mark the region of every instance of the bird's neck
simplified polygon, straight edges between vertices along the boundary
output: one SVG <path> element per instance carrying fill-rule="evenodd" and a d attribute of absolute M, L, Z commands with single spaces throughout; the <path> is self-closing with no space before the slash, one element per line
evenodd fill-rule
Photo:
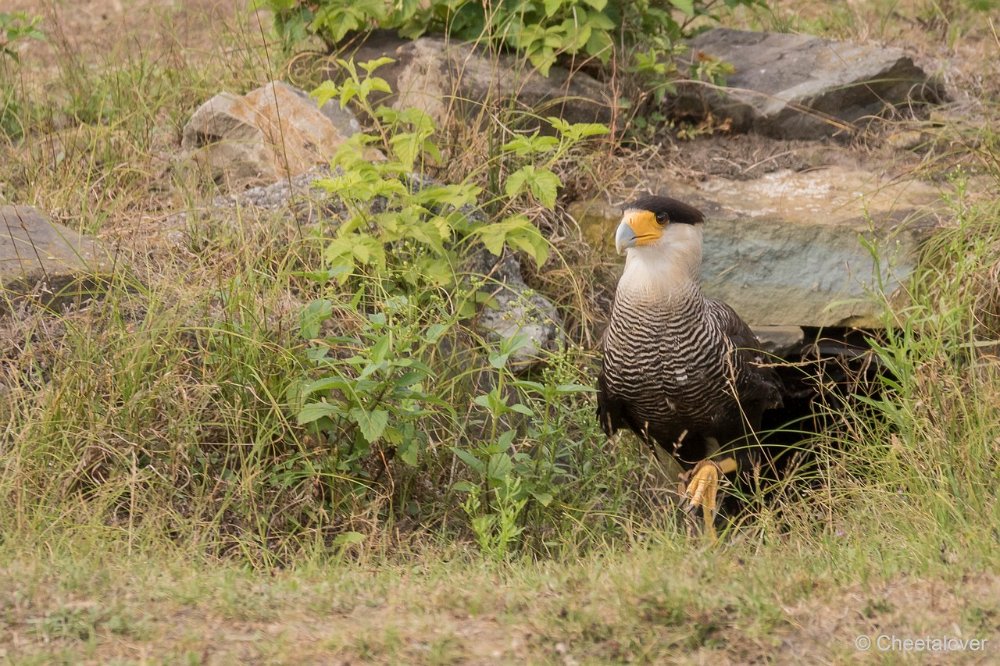
<path fill-rule="evenodd" d="M 700 295 L 699 283 L 702 257 L 702 247 L 701 228 L 691 225 L 679 224 L 669 226 L 661 239 L 651 245 L 632 247 L 627 252 L 625 269 L 618 286 L 619 292 L 626 291 L 631 298 L 645 301 L 670 301 Z"/>

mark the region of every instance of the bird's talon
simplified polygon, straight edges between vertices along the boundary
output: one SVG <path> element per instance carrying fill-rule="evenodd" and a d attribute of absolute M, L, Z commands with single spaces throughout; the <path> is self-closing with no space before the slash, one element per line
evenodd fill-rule
<path fill-rule="evenodd" d="M 715 537 L 714 521 L 717 511 L 717 497 L 720 481 L 724 474 L 731 466 L 727 458 L 722 465 L 712 460 L 703 460 L 681 478 L 683 499 L 682 508 L 689 517 L 693 517 L 697 510 L 701 508 L 704 524 L 704 533 L 711 538 Z"/>

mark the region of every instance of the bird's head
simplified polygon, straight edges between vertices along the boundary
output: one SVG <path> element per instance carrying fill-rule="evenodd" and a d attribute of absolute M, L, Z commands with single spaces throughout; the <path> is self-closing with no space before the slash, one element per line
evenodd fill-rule
<path fill-rule="evenodd" d="M 700 233 L 692 234 L 692 227 L 698 227 L 698 233 L 704 217 L 700 211 L 691 206 L 671 198 L 659 196 L 643 196 L 625 205 L 623 218 L 617 229 L 615 237 L 616 250 L 620 255 L 630 248 L 662 245 L 666 236 L 674 235 L 670 228 L 684 225 L 687 229 L 677 228 L 678 236 L 700 238 Z"/>

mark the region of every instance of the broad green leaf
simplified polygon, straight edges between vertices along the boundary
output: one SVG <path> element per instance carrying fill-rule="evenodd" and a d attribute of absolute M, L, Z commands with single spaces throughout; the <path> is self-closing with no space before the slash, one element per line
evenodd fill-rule
<path fill-rule="evenodd" d="M 574 37 L 570 48 L 566 50 L 571 53 L 577 53 L 584 48 L 589 41 L 593 30 L 590 23 L 583 23 L 574 31 L 568 33 Z"/>
<path fill-rule="evenodd" d="M 525 215 L 515 215 L 500 222 L 484 226 L 475 231 L 487 249 L 493 254 L 498 256 L 502 253 L 504 245 L 508 244 L 527 253 L 541 266 L 548 257 L 549 246 L 548 242 Z"/>
<path fill-rule="evenodd" d="M 445 205 L 457 208 L 475 204 L 481 191 L 480 187 L 474 185 L 461 183 L 463 184 L 434 185 L 423 188 L 413 195 L 413 200 L 417 203 L 428 206 L 438 206 Z"/>
<path fill-rule="evenodd" d="M 339 405 L 319 402 L 321 403 L 312 403 L 304 406 L 299 412 L 297 416 L 297 421 L 299 425 L 303 425 L 311 423 L 324 417 L 331 417 L 343 415 L 343 410 Z"/>
<path fill-rule="evenodd" d="M 502 254 L 507 235 L 507 229 L 499 224 L 492 224 L 479 228 L 478 234 L 482 243 L 491 254 L 498 256 Z"/>
<path fill-rule="evenodd" d="M 388 424 L 389 415 L 387 411 L 383 410 L 375 410 L 369 411 L 362 408 L 352 408 L 349 413 L 350 419 L 357 424 L 366 441 L 371 444 L 376 442 L 381 436 Z"/>
<path fill-rule="evenodd" d="M 494 368 L 499 369 L 503 368 L 506 364 L 510 356 L 510 352 L 503 353 L 499 352 L 494 352 L 489 355 L 488 360 L 489 364 Z"/>
<path fill-rule="evenodd" d="M 579 384 L 562 384 L 555 387 L 557 392 L 557 393 L 566 394 L 584 392 L 597 392 L 593 387 Z"/>
<path fill-rule="evenodd" d="M 382 93 L 391 94 L 392 90 L 387 81 L 379 77 L 371 77 L 366 79 L 363 85 L 363 91 L 365 98 L 373 91 L 384 92 Z"/>
<path fill-rule="evenodd" d="M 301 387 L 301 393 L 303 398 L 316 392 L 331 390 L 349 391 L 351 387 L 349 380 L 338 376 L 331 376 L 303 383 Z"/>
<path fill-rule="evenodd" d="M 595 33 L 609 31 L 616 28 L 615 22 L 605 14 L 601 12 L 594 12 L 588 15 L 588 23 Z"/>
<path fill-rule="evenodd" d="M 544 264 L 547 259 L 549 250 L 549 243 L 525 215 L 515 215 L 507 219 L 498 226 L 502 225 L 505 230 L 505 242 L 510 245 L 527 253 L 540 266 Z"/>
<path fill-rule="evenodd" d="M 504 453 L 495 453 L 489 457 L 486 469 L 486 474 L 489 479 L 496 481 L 502 481 L 509 476 L 513 468 L 513 464 L 509 456 Z"/>
<path fill-rule="evenodd" d="M 418 465 L 420 448 L 419 442 L 414 439 L 409 439 L 397 447 L 397 455 L 404 463 L 411 467 L 415 467 Z"/>
<path fill-rule="evenodd" d="M 516 434 L 516 430 L 507 430 L 499 435 L 496 443 L 495 452 L 506 452 L 512 445 Z"/>
<path fill-rule="evenodd" d="M 391 340 L 391 335 L 387 334 L 380 337 L 378 341 L 372 346 L 369 353 L 372 359 L 377 362 L 385 360 L 390 348 Z"/>
<path fill-rule="evenodd" d="M 561 181 L 557 175 L 551 171 L 547 170 L 536 171 L 535 178 L 528 183 L 532 193 L 538 201 L 550 210 L 554 209 L 556 203 L 558 188 L 562 185 Z"/>
<path fill-rule="evenodd" d="M 449 326 L 445 324 L 435 323 L 428 326 L 424 334 L 425 340 L 432 343 L 435 342 L 448 330 Z"/>
<path fill-rule="evenodd" d="M 504 152 L 512 152 L 519 156 L 525 156 L 530 154 L 550 152 L 558 147 L 559 143 L 558 138 L 547 135 L 542 136 L 537 134 L 530 136 L 518 136 L 506 144 L 502 148 Z"/>
<path fill-rule="evenodd" d="M 479 474 L 483 474 L 486 467 L 484 462 L 475 457 L 471 452 L 457 447 L 451 447 L 452 452 L 472 470 Z"/>
<path fill-rule="evenodd" d="M 332 303 L 328 300 L 320 299 L 313 301 L 302 310 L 300 317 L 300 334 L 303 339 L 309 340 L 318 337 L 322 323 L 329 319 L 333 312 Z"/>
<path fill-rule="evenodd" d="M 317 102 L 317 106 L 322 107 L 331 99 L 339 95 L 339 90 L 335 82 L 328 80 L 322 83 L 309 94 Z"/>
<path fill-rule="evenodd" d="M 538 267 L 544 265 L 547 260 L 550 246 L 548 242 L 535 227 L 531 230 L 520 230 L 514 233 L 508 235 L 507 240 L 508 244 L 524 252 L 533 259 Z"/>
<path fill-rule="evenodd" d="M 553 501 L 553 497 L 550 493 L 535 491 L 531 491 L 530 493 L 542 506 L 547 507 Z"/>
<path fill-rule="evenodd" d="M 445 258 L 424 257 L 415 267 L 419 272 L 420 278 L 429 285 L 441 286 L 454 285 L 456 278 L 454 268 L 450 262 Z M 414 286 L 420 286 L 419 283 Z"/>
<path fill-rule="evenodd" d="M 608 127 L 602 124 L 596 123 L 577 123 L 570 126 L 569 131 L 570 138 L 577 140 L 594 136 L 606 135 L 610 131 Z"/>
<path fill-rule="evenodd" d="M 529 417 L 534 416 L 534 412 L 528 407 L 520 403 L 516 403 L 510 406 L 510 409 L 515 412 Z"/>
<path fill-rule="evenodd" d="M 482 394 L 477 396 L 473 399 L 473 403 L 487 409 L 491 414 L 498 415 L 504 412 L 507 406 L 505 401 L 497 394 L 496 389 L 487 394 Z"/>
<path fill-rule="evenodd" d="M 535 198 L 547 208 L 554 209 L 558 188 L 562 184 L 557 175 L 548 169 L 539 169 L 532 165 L 525 165 L 509 176 L 505 185 L 505 192 L 510 197 L 514 197 L 526 190 L 530 191 Z"/>
<path fill-rule="evenodd" d="M 569 122 L 555 116 L 549 116 L 545 118 L 553 128 L 561 134 L 565 135 L 568 131 L 570 126 Z"/>
<path fill-rule="evenodd" d="M 343 547 L 360 544 L 367 538 L 363 534 L 351 531 L 343 533 L 334 538 L 331 544 L 335 547 Z"/>
<path fill-rule="evenodd" d="M 528 188 L 528 179 L 531 178 L 535 171 L 535 166 L 530 164 L 522 167 L 507 177 L 507 181 L 504 185 L 504 192 L 506 192 L 508 197 L 515 197 Z"/>
<path fill-rule="evenodd" d="M 590 55 L 599 58 L 603 63 L 607 63 L 610 59 L 614 51 L 614 42 L 609 33 L 603 30 L 593 30 L 586 46 L 585 52 Z"/>
<path fill-rule="evenodd" d="M 395 62 L 396 61 L 392 58 L 384 56 L 383 57 L 360 63 L 359 64 L 360 67 L 370 74 L 376 69 L 385 65 Z"/>
<path fill-rule="evenodd" d="M 416 224 L 407 227 L 403 233 L 404 237 L 418 242 L 433 250 L 435 254 L 440 255 L 445 253 L 443 241 L 451 235 L 442 237 L 440 228 L 430 223 Z"/>
<path fill-rule="evenodd" d="M 693 17 L 695 13 L 694 6 L 694 0 L 669 0 L 670 4 L 689 17 Z"/>
<path fill-rule="evenodd" d="M 412 370 L 406 373 L 405 373 L 393 382 L 396 387 L 402 388 L 406 388 L 417 384 L 427 377 L 428 373 L 422 370 Z"/>

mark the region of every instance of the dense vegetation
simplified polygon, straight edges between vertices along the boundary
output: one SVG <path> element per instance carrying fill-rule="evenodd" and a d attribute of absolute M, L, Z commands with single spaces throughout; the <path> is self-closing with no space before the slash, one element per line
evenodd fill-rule
<path fill-rule="evenodd" d="M 502 655 L 561 659 L 567 649 L 602 660 L 661 660 L 682 651 L 732 649 L 736 660 L 767 651 L 799 618 L 789 609 L 811 595 L 834 597 L 858 582 L 929 579 L 996 590 L 997 552 L 1000 375 L 995 355 L 1000 326 L 1000 144 L 993 125 L 958 120 L 921 127 L 932 134 L 920 174 L 943 183 L 955 226 L 928 249 L 904 307 L 883 299 L 888 334 L 872 350 L 886 368 L 878 398 L 847 402 L 829 415 L 834 429 L 802 444 L 820 453 L 809 478 L 729 527 L 718 545 L 688 538 L 664 502 L 662 472 L 631 437 L 606 442 L 593 417 L 594 342 L 615 270 L 588 251 L 564 213 L 565 192 L 597 191 L 649 153 L 608 143 L 602 127 L 547 119 L 545 134 L 518 134 L 500 111 L 494 123 L 450 133 L 419 112 L 379 108 L 368 93 L 381 87 L 377 63 L 342 62 L 340 83 L 320 85 L 313 95 L 352 104 L 367 128 L 331 160 L 342 170 L 323 182 L 323 193 L 344 212 L 335 232 L 242 220 L 230 226 L 202 223 L 196 209 L 211 202 L 213 187 L 159 167 L 193 108 L 220 88 L 248 89 L 271 77 L 276 55 L 238 35 L 236 53 L 203 63 L 183 51 L 84 68 L 75 57 L 56 57 L 51 80 L 41 81 L 9 48 L 47 28 L 24 15 L 0 14 L 3 99 L 0 186 L 9 201 L 35 204 L 76 227 L 118 239 L 128 256 L 102 296 L 55 314 L 31 302 L 4 303 L 0 397 L 0 574 L 16 582 L 0 595 L 0 614 L 34 646 L 53 641 L 66 659 L 123 656 L 114 645 L 157 643 L 168 659 L 204 660 L 211 641 L 182 609 L 252 627 L 309 611 L 340 618 L 336 636 L 316 645 L 290 631 L 256 657 L 280 661 L 344 655 L 354 659 L 445 661 L 468 659 L 473 649 L 455 618 L 487 617 L 497 631 L 486 634 Z M 272 2 L 284 40 L 296 42 L 307 27 L 332 45 L 379 22 L 412 35 L 432 28 L 501 41 L 544 70 L 562 56 L 610 58 L 603 46 L 620 38 L 605 21 L 652 19 L 674 40 L 688 18 L 721 3 L 626 3 L 585 1 L 502 3 L 487 17 L 480 3 L 402 3 L 384 16 L 385 3 Z M 471 255 L 517 251 L 534 284 L 556 301 L 567 324 L 565 341 L 529 374 L 509 364 L 521 341 L 483 340 L 470 323 L 486 279 L 467 268 Z M 157 244 L 135 230 L 139 217 L 178 209 L 191 210 L 182 245 Z M 975 637 L 996 632 L 996 598 L 984 594 L 962 610 L 962 629 Z M 963 6 L 944 16 L 946 39 L 971 29 L 977 16 Z M 144 608 L 149 604 L 184 629 L 178 647 Z M 874 594 L 865 614 L 891 614 L 893 604 Z M 1000 100 L 983 90 L 980 113 L 995 118 Z M 528 644 L 511 647 L 507 629 L 527 627 Z M 567 15 L 591 17 L 587 40 Z M 45 136 L 59 136 L 59 155 L 43 149 Z M 363 159 L 369 147 L 382 149 L 385 161 Z M 671 75 L 647 65 L 636 76 Z"/>
<path fill-rule="evenodd" d="M 636 62 L 653 68 L 657 60 L 668 59 L 695 19 L 714 16 L 718 9 L 765 4 L 760 0 L 642 0 L 635 2 L 616 0 L 503 0 L 494 4 L 467 0 L 432 0 L 427 2 L 370 0 L 361 3 L 348 0 L 262 0 L 257 4 L 275 11 L 276 27 L 286 49 L 292 49 L 309 35 L 316 35 L 330 51 L 376 28 L 396 31 L 404 37 L 414 38 L 427 34 L 443 34 L 463 41 L 481 41 L 521 53 L 545 75 L 557 60 L 579 60 L 581 65 L 593 59 L 605 65 L 624 47 L 627 54 L 622 62 L 639 53 Z"/>

